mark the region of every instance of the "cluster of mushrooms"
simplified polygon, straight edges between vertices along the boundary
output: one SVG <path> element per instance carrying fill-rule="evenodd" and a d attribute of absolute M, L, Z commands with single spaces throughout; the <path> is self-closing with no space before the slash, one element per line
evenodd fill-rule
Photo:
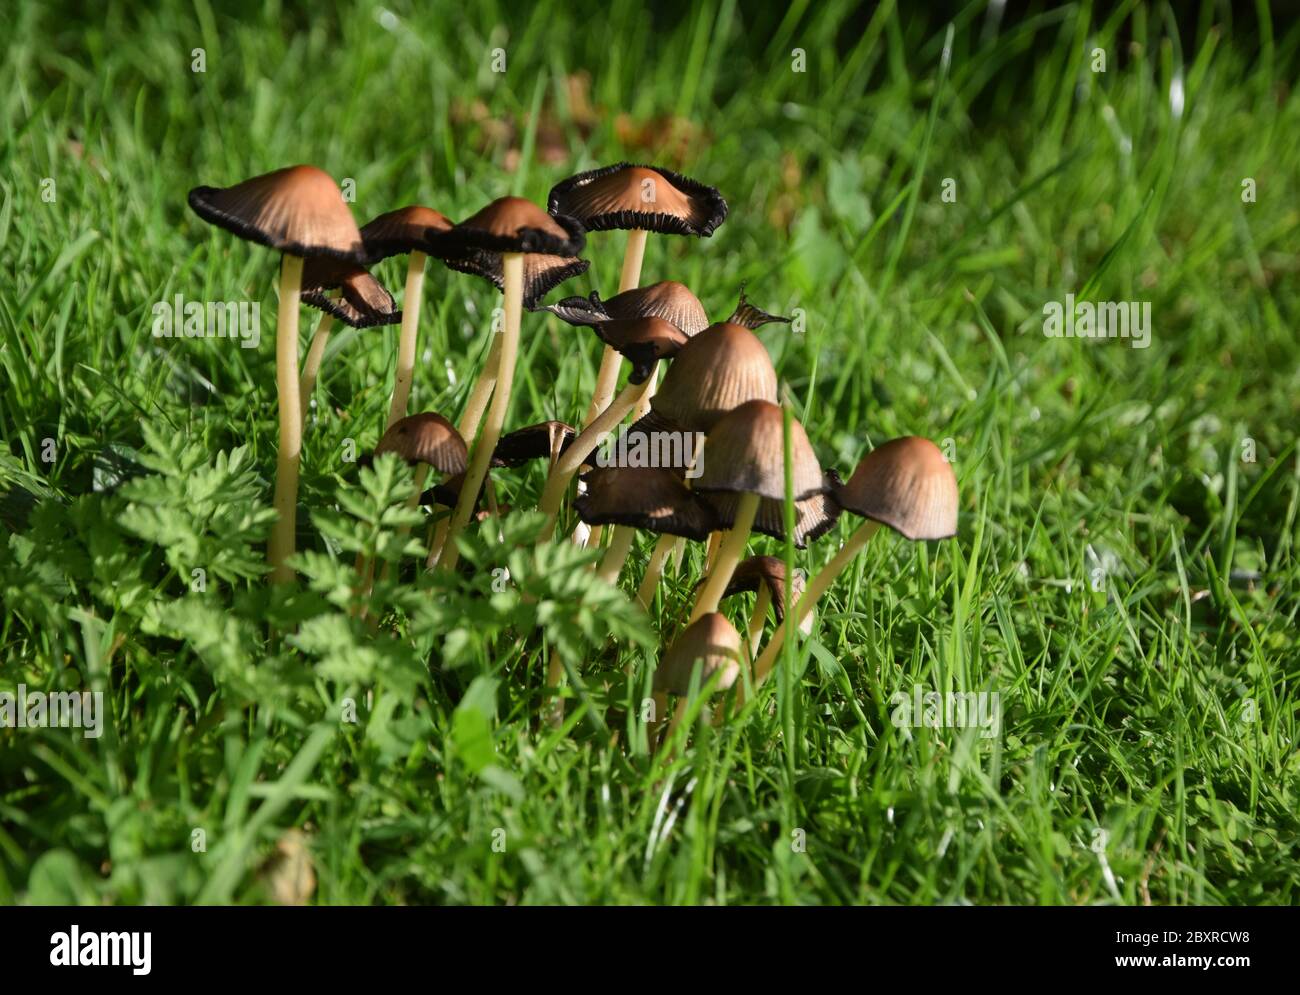
<path fill-rule="evenodd" d="M 431 510 L 428 569 L 455 570 L 460 552 L 456 539 L 472 518 L 502 514 L 488 471 L 545 458 L 549 470 L 538 507 L 546 517 L 540 541 L 552 541 L 567 496 L 580 522 L 573 540 L 607 547 L 594 569 L 606 581 L 618 583 L 638 530 L 658 534 L 636 597 L 649 610 L 666 563 L 688 541 L 708 542 L 706 566 L 687 625 L 663 651 L 653 679 L 657 733 L 671 694 L 678 699 L 669 735 L 695 696 L 734 689 L 737 706 L 769 676 L 791 628 L 809 626 L 816 602 L 883 524 L 912 541 L 945 539 L 956 533 L 958 498 L 955 474 L 937 446 L 922 437 L 903 437 L 878 446 L 864 457 L 847 480 L 821 466 L 804 430 L 778 402 L 776 373 L 755 329 L 769 322 L 790 322 L 741 300 L 728 319 L 711 324 L 696 294 L 677 281 L 639 285 L 648 234 L 710 237 L 728 215 L 719 191 L 666 169 L 621 163 L 572 176 L 551 189 L 546 211 L 524 198 L 501 197 L 459 224 L 425 206 L 386 212 L 359 229 L 334 179 L 311 165 L 285 168 L 226 188 L 195 187 L 188 202 L 201 218 L 281 253 L 276 357 L 280 436 L 274 502 L 278 517 L 268 549 L 272 582 L 292 581 L 302 429 L 334 321 L 359 328 L 401 324 L 387 427 L 374 453 L 393 452 L 414 465 L 420 502 Z M 458 424 L 435 412 L 408 414 L 426 261 L 431 255 L 456 271 L 484 278 L 504 294 L 503 314 Z M 591 328 L 606 346 L 582 430 L 552 420 L 505 433 L 524 310 L 549 312 L 571 325 Z M 806 584 L 773 555 L 742 559 L 753 531 L 803 547 L 830 529 L 844 511 L 864 520 L 829 563 Z M 627 230 L 619 293 L 541 302 L 556 285 L 585 271 L 586 231 Z M 621 447 L 659 442 L 704 437 L 693 466 L 597 465 L 592 453 L 619 430 Z M 403 311 L 366 267 L 401 253 L 409 257 Z M 758 592 L 744 636 L 719 610 L 721 600 L 740 591 Z M 563 663 L 551 656 L 547 720 L 556 724 L 563 715 Z M 299 303 L 322 311 L 299 372 Z M 787 523 L 787 473 L 792 478 L 793 520 Z M 629 364 L 626 386 L 616 393 L 624 359 Z M 776 630 L 762 646 L 769 610 Z M 441 479 L 425 491 L 430 471 Z M 670 362 L 657 390 L 659 366 Z"/>

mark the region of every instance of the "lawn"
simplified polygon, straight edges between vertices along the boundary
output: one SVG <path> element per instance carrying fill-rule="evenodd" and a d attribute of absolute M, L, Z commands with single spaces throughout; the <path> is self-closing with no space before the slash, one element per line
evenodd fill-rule
<path fill-rule="evenodd" d="M 1300 25 L 1258 4 L 1077 3 L 1000 15 L 983 4 L 915 5 L 668 3 L 423 4 L 407 0 L 310 5 L 157 1 L 83 17 L 75 3 L 20 4 L 8 14 L 0 83 L 0 692 L 101 691 L 102 729 L 0 728 L 0 903 L 1295 904 L 1300 898 L 1300 562 L 1297 558 L 1300 400 Z M 693 543 L 647 615 L 631 601 L 655 537 L 640 535 L 618 593 L 586 570 L 598 554 L 566 541 L 534 546 L 543 464 L 495 476 L 511 515 L 470 532 L 458 575 L 424 572 L 422 512 L 402 512 L 412 473 L 388 459 L 363 476 L 350 457 L 373 449 L 385 424 L 398 339 L 393 329 L 335 332 L 304 433 L 297 584 L 272 588 L 264 576 L 277 443 L 275 385 L 276 254 L 202 223 L 185 194 L 302 161 L 351 183 L 357 221 L 415 202 L 460 220 L 507 193 L 545 204 L 550 186 L 572 173 L 623 160 L 658 163 L 720 188 L 731 213 L 711 239 L 651 237 L 642 280 L 682 280 L 717 321 L 731 313 L 743 283 L 755 305 L 798 320 L 758 331 L 823 465 L 847 475 L 870 449 L 898 435 L 925 435 L 945 449 L 961 488 L 959 535 L 937 543 L 880 533 L 820 604 L 815 629 L 742 713 L 666 752 L 649 749 L 640 708 L 659 649 L 683 624 L 706 554 Z M 430 261 L 411 407 L 458 417 L 486 352 L 498 293 Z M 601 354 L 597 339 L 543 312 L 527 313 L 509 426 L 582 418 Z M 153 336 L 156 303 L 184 300 L 260 302 L 261 342 Z M 1067 301 L 1149 304 L 1148 340 L 1045 334 Z M 899 722 L 917 693 L 997 694 L 1000 721 L 988 727 Z M 617 290 L 624 236 L 593 231 L 584 254 L 592 267 L 549 297 Z M 541 722 L 549 653 L 570 668 L 564 725 Z M 813 573 L 851 532 L 848 517 L 795 561 Z M 356 550 L 387 562 L 368 597 L 355 588 Z M 406 263 L 397 257 L 374 272 L 399 297 Z M 761 538 L 750 549 L 785 556 L 784 543 Z M 752 595 L 725 603 L 743 625 Z"/>

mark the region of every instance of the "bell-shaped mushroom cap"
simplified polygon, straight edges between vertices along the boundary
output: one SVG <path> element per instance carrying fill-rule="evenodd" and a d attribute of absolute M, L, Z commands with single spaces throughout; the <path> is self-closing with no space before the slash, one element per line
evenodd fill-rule
<path fill-rule="evenodd" d="M 188 201 L 192 209 L 203 219 L 228 230 L 243 238 L 295 256 L 306 257 L 322 255 L 361 263 L 365 262 L 365 251 L 359 230 L 337 184 L 326 172 L 308 165 L 297 165 L 261 175 L 227 188 L 195 187 L 189 192 Z"/>
<path fill-rule="evenodd" d="M 586 492 L 575 499 L 574 506 L 580 518 L 589 525 L 623 525 L 660 534 L 671 534 L 698 541 L 705 539 L 716 526 L 711 510 L 670 470 L 646 467 L 596 467 L 580 478 L 586 486 Z"/>
<path fill-rule="evenodd" d="M 763 400 L 754 400 L 741 405 L 717 421 L 707 436 L 699 465 L 700 475 L 694 483 L 694 490 L 701 492 L 751 493 L 775 501 L 785 501 L 783 412 L 779 405 Z M 793 463 L 793 496 L 797 502 L 826 491 L 827 487 L 822 470 L 802 425 L 796 419 L 790 428 Z"/>
<path fill-rule="evenodd" d="M 426 251 L 441 258 L 464 258 L 479 250 L 495 253 L 534 253 L 570 257 L 578 256 L 585 244 L 584 229 L 580 222 L 569 216 L 551 216 L 530 201 L 515 197 L 505 197 L 494 201 L 471 217 L 446 230 L 430 229 L 426 231 Z"/>
<path fill-rule="evenodd" d="M 524 276 L 523 307 L 537 311 L 540 300 L 557 285 L 588 270 L 590 263 L 586 259 L 539 253 L 524 254 Z M 476 250 L 464 256 L 446 258 L 442 260 L 449 268 L 485 279 L 499 291 L 504 291 L 502 253 Z"/>
<path fill-rule="evenodd" d="M 561 421 L 548 421 L 524 427 L 501 436 L 494 450 L 491 465 L 499 467 L 516 467 L 535 459 L 551 459 L 561 454 L 574 439 L 577 430 Z"/>
<path fill-rule="evenodd" d="M 959 499 L 956 479 L 951 466 L 937 446 L 926 438 L 910 436 L 889 441 L 876 448 L 862 459 L 846 484 L 835 489 L 833 496 L 843 509 L 887 525 L 909 540 L 936 540 L 956 535 Z"/>
<path fill-rule="evenodd" d="M 384 434 L 376 447 L 375 455 L 393 451 L 407 461 L 424 463 L 441 473 L 454 476 L 465 472 L 467 464 L 467 446 L 461 435 L 449 421 L 434 411 L 405 417 L 393 423 Z"/>
<path fill-rule="evenodd" d="M 629 383 L 636 384 L 644 383 L 660 359 L 675 356 L 689 340 L 688 336 L 676 326 L 661 318 L 646 317 L 605 321 L 593 326 L 599 338 L 629 360 L 633 368 L 629 376 Z"/>
<path fill-rule="evenodd" d="M 594 290 L 588 298 L 570 297 L 544 308 L 570 324 L 583 326 L 613 319 L 627 319 L 645 317 L 658 317 L 674 325 L 688 336 L 692 336 L 704 330 L 709 324 L 706 312 L 698 298 L 684 285 L 675 281 L 661 281 L 651 285 L 625 291 L 604 302 Z"/>
<path fill-rule="evenodd" d="M 392 295 L 364 268 L 356 264 L 327 257 L 313 257 L 304 263 L 301 298 L 303 303 L 329 314 L 352 327 L 363 328 L 401 323 L 403 313 L 397 309 Z M 339 289 L 341 296 L 332 298 L 328 292 Z"/>
<path fill-rule="evenodd" d="M 750 400 L 777 401 L 776 375 L 767 351 L 752 331 L 733 324 L 720 323 L 707 327 L 682 347 L 672 363 L 651 403 L 652 412 L 636 426 L 658 431 L 664 422 L 672 422 L 689 431 L 709 432 L 724 415 Z"/>
<path fill-rule="evenodd" d="M 703 615 L 684 630 L 662 654 L 653 678 L 653 689 L 657 692 L 681 695 L 689 693 L 692 674 L 698 660 L 700 667 L 699 687 L 703 687 L 716 674 L 721 674 L 716 690 L 726 690 L 734 684 L 740 672 L 741 648 L 742 640 L 738 631 L 722 614 L 714 612 Z"/>
<path fill-rule="evenodd" d="M 360 229 L 368 260 L 371 264 L 393 256 L 408 253 L 414 250 L 425 251 L 427 231 L 446 231 L 453 227 L 453 222 L 441 213 L 428 207 L 412 205 L 382 214 L 373 219 Z"/>
<path fill-rule="evenodd" d="M 550 213 L 576 217 L 588 230 L 639 229 L 661 233 L 709 237 L 727 217 L 727 204 L 717 190 L 677 173 L 659 167 L 621 163 L 572 176 L 553 187 L 547 200 Z"/>
<path fill-rule="evenodd" d="M 779 323 L 792 324 L 791 318 L 768 313 L 751 304 L 746 297 L 745 287 L 742 283 L 738 302 L 736 308 L 726 321 L 753 330 L 770 323 Z"/>

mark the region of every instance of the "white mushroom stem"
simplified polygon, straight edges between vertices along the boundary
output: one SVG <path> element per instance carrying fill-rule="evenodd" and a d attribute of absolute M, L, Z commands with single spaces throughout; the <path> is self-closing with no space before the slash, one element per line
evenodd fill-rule
<path fill-rule="evenodd" d="M 722 596 L 744 551 L 759 504 L 760 499 L 756 494 L 742 493 L 739 500 L 732 528 L 727 531 L 718 550 L 715 562 L 700 593 L 688 623 L 693 623 L 703 615 L 717 611 Z"/>
<path fill-rule="evenodd" d="M 413 379 L 426 259 L 425 253 L 417 250 L 410 252 L 403 304 L 403 316 L 401 324 L 393 392 L 386 428 L 405 416 Z"/>
<path fill-rule="evenodd" d="M 813 579 L 793 610 L 787 614 L 783 623 L 777 630 L 754 665 L 753 685 L 755 689 L 760 686 L 774 668 L 778 656 L 791 629 L 799 625 L 811 612 L 818 600 L 879 529 L 878 522 L 868 520 L 854 532 L 839 551 Z M 740 682 L 736 683 L 737 707 L 744 703 L 744 690 Z"/>
<path fill-rule="evenodd" d="M 317 380 L 325 349 L 328 343 L 335 319 L 329 313 L 322 313 L 313 335 L 305 358 L 300 380 L 300 418 L 304 425 L 310 411 L 311 397 Z"/>
<path fill-rule="evenodd" d="M 604 349 L 595 387 L 584 424 L 588 425 L 610 404 L 617 383 L 622 356 L 607 344 Z M 648 232 L 640 229 L 629 231 L 619 286 L 619 293 L 636 288 L 639 284 Z"/>
<path fill-rule="evenodd" d="M 503 336 L 493 335 L 492 342 L 482 368 L 469 396 L 458 429 L 463 439 L 470 440 L 476 435 L 496 383 Z"/>
<path fill-rule="evenodd" d="M 657 390 L 658 368 L 656 364 L 648 379 L 646 392 L 638 403 L 633 413 L 633 422 L 637 421 L 650 412 L 651 401 Z"/>
<path fill-rule="evenodd" d="M 442 549 L 444 546 L 450 523 L 450 512 L 437 521 L 437 524 L 433 527 L 429 553 L 426 562 L 426 569 L 431 570 L 435 567 Z"/>
<path fill-rule="evenodd" d="M 496 382 L 483 430 L 475 442 L 472 457 L 451 521 L 438 566 L 453 570 L 460 558 L 456 539 L 469 521 L 506 418 L 519 345 L 523 289 L 523 254 L 511 252 L 502 255 L 505 312 Z"/>
<path fill-rule="evenodd" d="M 665 534 L 660 536 L 653 550 L 642 581 L 637 593 L 637 599 L 644 609 L 648 610 L 653 599 L 666 561 L 674 547 L 677 537 Z"/>
<path fill-rule="evenodd" d="M 296 509 L 302 429 L 298 368 L 298 326 L 303 258 L 287 254 L 282 257 L 277 323 L 276 373 L 279 412 L 279 442 L 273 505 L 278 515 L 272 531 L 268 547 L 272 583 L 286 583 L 293 579 L 294 573 L 287 561 L 295 552 Z"/>
<path fill-rule="evenodd" d="M 605 554 L 597 566 L 596 576 L 610 584 L 616 584 L 632 546 L 635 537 L 636 529 L 628 527 L 619 527 L 614 531 L 612 540 Z"/>
<path fill-rule="evenodd" d="M 539 537 L 539 542 L 546 542 L 553 536 L 557 515 L 570 481 L 607 434 L 619 424 L 640 398 L 647 385 L 643 383 L 628 385 L 574 440 L 552 467 L 545 485 L 539 508 L 547 517 Z"/>
<path fill-rule="evenodd" d="M 719 549 L 722 539 L 722 532 L 716 531 L 710 534 L 706 549 L 705 568 L 706 573 L 711 571 Z"/>
<path fill-rule="evenodd" d="M 758 652 L 767 615 L 772 599 L 770 587 L 764 582 L 760 582 L 755 604 L 751 613 L 747 628 L 750 659 L 754 658 Z"/>

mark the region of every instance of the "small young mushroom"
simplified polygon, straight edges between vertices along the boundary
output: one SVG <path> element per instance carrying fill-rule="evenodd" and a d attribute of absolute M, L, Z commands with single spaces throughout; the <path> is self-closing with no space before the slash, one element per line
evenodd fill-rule
<path fill-rule="evenodd" d="M 431 250 L 441 258 L 464 258 L 476 252 L 501 254 L 505 306 L 504 323 L 490 406 L 482 430 L 474 443 L 466 482 L 452 516 L 438 565 L 454 570 L 460 554 L 455 538 L 468 522 L 474 500 L 491 460 L 507 414 L 519 345 L 520 323 L 524 289 L 524 254 L 535 253 L 572 257 L 581 252 L 585 240 L 581 224 L 570 217 L 548 215 L 531 202 L 510 196 L 495 201 L 470 218 L 445 231 L 426 233 Z"/>
<path fill-rule="evenodd" d="M 553 186 L 548 198 L 548 211 L 578 218 L 589 231 L 624 230 L 629 231 L 618 292 L 634 289 L 639 283 L 648 232 L 709 237 L 727 218 L 727 203 L 716 189 L 664 168 L 623 162 L 574 175 Z M 618 379 L 619 358 L 616 352 L 606 347 L 584 425 L 590 423 L 611 402 Z"/>
<path fill-rule="evenodd" d="M 412 205 L 379 215 L 360 229 L 368 259 L 372 264 L 402 253 L 408 254 L 408 265 L 403 302 L 404 314 L 401 326 L 392 397 L 386 425 L 391 426 L 406 414 L 414 372 L 426 261 L 425 238 L 428 230 L 445 231 L 452 227 L 452 222 L 438 211 L 420 205 Z"/>
<path fill-rule="evenodd" d="M 904 437 L 884 443 L 862 459 L 848 481 L 833 492 L 834 501 L 846 511 L 866 519 L 831 560 L 812 579 L 792 614 L 781 624 L 755 664 L 754 684 L 755 688 L 770 674 L 793 622 L 800 624 L 823 594 L 883 524 L 911 541 L 948 539 L 956 534 L 959 503 L 957 483 L 953 470 L 940 449 L 926 438 Z"/>
<path fill-rule="evenodd" d="M 299 389 L 302 417 L 305 423 L 326 346 L 336 319 L 356 329 L 396 324 L 403 320 L 403 313 L 397 309 L 391 294 L 364 267 L 325 257 L 317 257 L 307 261 L 303 267 L 301 302 L 323 312 L 314 332 L 303 363 Z M 338 290 L 339 296 L 331 295 Z"/>
<path fill-rule="evenodd" d="M 721 526 L 728 529 L 692 613 L 692 619 L 716 610 L 754 526 L 770 534 L 784 535 L 785 467 L 784 414 L 780 406 L 762 399 L 744 403 L 718 421 L 705 439 L 700 477 L 692 485 L 714 508 Z M 803 502 L 824 493 L 829 485 L 802 426 L 795 420 L 791 432 L 794 501 Z"/>
<path fill-rule="evenodd" d="M 267 549 L 273 584 L 291 581 L 294 573 L 286 561 L 295 552 L 298 472 L 301 449 L 302 423 L 298 368 L 298 326 L 303 260 L 321 255 L 363 265 L 365 258 L 360 232 L 337 184 L 328 174 L 312 166 L 298 164 L 250 179 L 227 188 L 196 187 L 189 192 L 188 205 L 204 220 L 282 253 L 277 321 L 276 374 L 279 411 L 279 444 L 273 505 L 278 514 Z"/>
<path fill-rule="evenodd" d="M 679 696 L 678 703 L 664 740 L 669 740 L 686 715 L 693 676 L 698 664 L 699 674 L 697 686 L 701 690 L 716 679 L 713 690 L 725 691 L 735 685 L 740 674 L 742 651 L 742 637 L 726 617 L 716 611 L 695 617 L 663 653 L 654 675 L 653 684 L 657 706 L 662 707 L 668 694 Z"/>

